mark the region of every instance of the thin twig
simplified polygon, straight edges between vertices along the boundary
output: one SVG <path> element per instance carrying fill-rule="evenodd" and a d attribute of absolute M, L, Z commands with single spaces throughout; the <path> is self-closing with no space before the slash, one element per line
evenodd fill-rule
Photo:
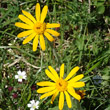
<path fill-rule="evenodd" d="M 18 56 L 18 60 L 17 58 L 13 63 L 9 64 L 10 63 L 4 64 L 4 67 L 8 66 L 6 67 L 11 67 L 17 63 L 21 61 L 22 61 L 27 65 L 37 69 L 41 68 L 42 67 L 38 67 L 34 65 L 33 65 L 28 62 L 23 58 Z"/>
<path fill-rule="evenodd" d="M 89 6 L 88 12 L 90 15 L 91 9 L 91 0 L 88 0 Z"/>
<path fill-rule="evenodd" d="M 38 69 L 42 67 L 38 67 L 36 66 L 31 64 L 24 59 L 21 59 L 23 62 L 32 67 Z"/>

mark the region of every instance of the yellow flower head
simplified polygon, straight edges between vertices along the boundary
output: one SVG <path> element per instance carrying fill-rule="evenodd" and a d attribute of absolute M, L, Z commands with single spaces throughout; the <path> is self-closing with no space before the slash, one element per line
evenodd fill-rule
<path fill-rule="evenodd" d="M 62 64 L 60 68 L 60 76 L 58 76 L 57 72 L 50 66 L 48 67 L 49 69 L 50 70 L 46 69 L 45 71 L 46 75 L 52 80 L 54 81 L 52 82 L 46 81 L 42 82 L 38 82 L 37 85 L 42 86 L 46 86 L 44 87 L 43 87 L 37 90 L 38 93 L 43 93 L 45 94 L 41 95 L 40 99 L 42 99 L 49 96 L 53 95 L 51 101 L 52 105 L 53 103 L 53 102 L 58 94 L 60 93 L 59 100 L 59 109 L 62 110 L 64 105 L 64 93 L 66 97 L 66 101 L 69 108 L 73 107 L 72 106 L 71 99 L 70 100 L 70 95 L 74 97 L 76 99 L 80 101 L 81 97 L 81 96 L 76 93 L 74 88 L 79 88 L 85 86 L 85 83 L 80 81 L 78 81 L 84 77 L 84 75 L 82 74 L 78 75 L 72 78 L 72 77 L 79 69 L 79 67 L 77 66 L 71 70 L 71 71 L 65 79 L 63 78 L 64 74 L 64 64 Z"/>
<path fill-rule="evenodd" d="M 23 42 L 23 44 L 25 44 L 32 40 L 33 39 L 34 39 L 33 42 L 33 51 L 36 51 L 38 44 L 38 40 L 40 40 L 40 45 L 43 51 L 44 49 L 45 51 L 45 46 L 44 35 L 49 41 L 53 42 L 51 41 L 54 41 L 54 37 L 53 39 L 52 35 L 57 37 L 57 36 L 61 35 L 59 33 L 55 31 L 50 29 L 51 28 L 55 28 L 60 27 L 60 24 L 55 23 L 49 24 L 51 23 L 45 23 L 44 21 L 46 17 L 48 9 L 48 6 L 44 6 L 44 7 L 41 14 L 40 13 L 40 4 L 38 3 L 37 2 L 35 11 L 36 19 L 29 13 L 23 10 L 22 9 L 22 13 L 25 15 L 21 15 L 17 16 L 25 23 L 17 22 L 16 21 L 15 26 L 25 29 L 27 29 L 27 31 L 24 31 L 18 34 L 17 37 L 21 38 L 22 37 L 26 37 L 26 38 Z"/>

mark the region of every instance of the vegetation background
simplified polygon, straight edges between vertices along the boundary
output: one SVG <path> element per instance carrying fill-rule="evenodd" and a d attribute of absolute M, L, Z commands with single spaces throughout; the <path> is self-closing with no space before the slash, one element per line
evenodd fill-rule
<path fill-rule="evenodd" d="M 58 71 L 61 64 L 65 62 L 65 75 L 67 75 L 73 67 L 78 66 L 80 67 L 80 71 L 77 73 L 83 73 L 85 76 L 83 80 L 86 82 L 86 86 L 84 89 L 86 90 L 86 94 L 85 98 L 81 100 L 80 105 L 83 110 L 110 110 L 110 0 L 0 0 L 0 110 L 28 110 L 27 105 L 31 99 L 39 100 L 40 95 L 36 93 L 37 88 L 36 83 L 37 82 L 45 80 L 49 80 L 45 74 L 45 70 L 50 65 Z M 22 13 L 22 10 L 25 10 L 29 12 L 34 16 L 35 14 L 35 6 L 38 1 L 42 8 L 46 4 L 48 5 L 49 9 L 45 22 L 56 22 L 61 24 L 61 27 L 55 29 L 61 33 L 60 37 L 56 38 L 55 42 L 51 43 L 46 40 L 46 50 L 47 51 L 43 52 L 41 50 L 39 46 L 36 52 L 32 52 L 32 42 L 25 45 L 21 44 L 24 38 L 17 38 L 17 34 L 23 30 L 14 26 L 15 22 L 19 21 L 18 15 Z M 52 106 L 50 103 L 50 98 L 41 100 L 39 110 L 57 110 L 58 100 L 56 100 Z M 26 71 L 27 75 L 27 80 L 22 83 L 18 83 L 15 77 L 17 70 Z M 9 91 L 9 87 L 13 87 L 13 91 Z M 74 107 L 70 110 L 79 110 Z M 68 110 L 65 106 L 64 110 Z"/>

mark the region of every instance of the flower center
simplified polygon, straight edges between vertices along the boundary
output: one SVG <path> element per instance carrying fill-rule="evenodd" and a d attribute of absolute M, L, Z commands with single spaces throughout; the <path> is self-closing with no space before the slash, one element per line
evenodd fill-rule
<path fill-rule="evenodd" d="M 36 105 L 33 105 L 34 110 L 36 107 Z"/>
<path fill-rule="evenodd" d="M 23 76 L 19 76 L 20 79 L 23 79 Z"/>
<path fill-rule="evenodd" d="M 43 34 L 46 28 L 46 23 L 43 23 L 37 22 L 34 26 L 33 28 L 36 33 L 39 34 Z"/>
<path fill-rule="evenodd" d="M 64 80 L 62 78 L 60 79 L 56 82 L 56 87 L 58 90 L 58 91 L 62 92 L 66 90 L 67 90 L 67 88 L 68 82 Z"/>

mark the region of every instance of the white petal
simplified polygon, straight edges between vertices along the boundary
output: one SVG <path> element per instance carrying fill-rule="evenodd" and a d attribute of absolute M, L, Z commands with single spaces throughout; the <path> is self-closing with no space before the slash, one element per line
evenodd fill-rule
<path fill-rule="evenodd" d="M 40 104 L 39 103 L 39 101 L 36 101 L 36 105 Z"/>
<path fill-rule="evenodd" d="M 15 79 L 18 79 L 18 75 L 15 75 Z"/>
<path fill-rule="evenodd" d="M 28 107 L 31 107 L 31 104 L 27 104 Z"/>
<path fill-rule="evenodd" d="M 29 101 L 31 102 L 31 104 L 35 103 L 35 100 Z"/>
<path fill-rule="evenodd" d="M 30 110 L 36 110 L 34 108 L 30 108 Z"/>
<path fill-rule="evenodd" d="M 40 106 L 36 106 L 36 109 L 40 108 L 38 107 Z"/>
<path fill-rule="evenodd" d="M 20 74 L 22 72 L 20 70 L 16 73 Z"/>
<path fill-rule="evenodd" d="M 22 82 L 22 79 L 18 79 L 18 82 Z"/>
<path fill-rule="evenodd" d="M 23 76 L 23 79 L 26 79 L 26 76 Z"/>
<path fill-rule="evenodd" d="M 21 76 L 23 76 L 22 72 L 18 74 Z"/>
<path fill-rule="evenodd" d="M 27 73 L 24 71 L 23 70 L 22 75 L 25 75 Z"/>

